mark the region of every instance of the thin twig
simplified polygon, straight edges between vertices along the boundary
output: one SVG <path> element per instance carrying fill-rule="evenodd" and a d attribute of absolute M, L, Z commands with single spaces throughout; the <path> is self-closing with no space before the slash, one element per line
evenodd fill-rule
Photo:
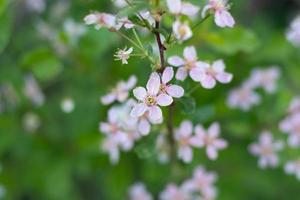
<path fill-rule="evenodd" d="M 157 30 L 158 30 L 160 26 L 160 22 L 158 21 L 156 21 L 155 24 L 155 28 L 156 30 L 154 32 L 158 46 L 160 57 L 160 68 L 157 70 L 161 73 L 162 73 L 165 67 L 165 64 L 164 51 L 166 51 L 166 48 L 162 43 L 161 39 L 160 34 Z"/>

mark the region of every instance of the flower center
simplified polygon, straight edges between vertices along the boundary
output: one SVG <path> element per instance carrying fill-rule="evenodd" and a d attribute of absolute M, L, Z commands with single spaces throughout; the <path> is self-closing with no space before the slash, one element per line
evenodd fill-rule
<path fill-rule="evenodd" d="M 147 96 L 146 100 L 146 104 L 149 106 L 152 106 L 156 104 L 156 101 L 154 97 L 152 96 Z"/>
<path fill-rule="evenodd" d="M 262 148 L 262 155 L 263 155 L 267 156 L 272 154 L 273 152 L 273 150 L 271 146 L 266 146 Z"/>
<path fill-rule="evenodd" d="M 166 93 L 167 85 L 163 84 L 162 85 L 161 83 L 160 88 L 161 93 Z"/>
<path fill-rule="evenodd" d="M 186 68 L 188 70 L 190 70 L 195 67 L 195 61 L 186 61 L 185 69 Z"/>
<path fill-rule="evenodd" d="M 184 37 L 185 36 L 187 32 L 185 26 L 184 25 L 180 25 L 178 32 L 179 32 L 180 37 Z"/>

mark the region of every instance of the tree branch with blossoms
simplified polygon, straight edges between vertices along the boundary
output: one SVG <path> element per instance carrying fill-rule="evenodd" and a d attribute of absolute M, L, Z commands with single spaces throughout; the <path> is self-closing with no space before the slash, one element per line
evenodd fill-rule
<path fill-rule="evenodd" d="M 185 46 L 182 57 L 174 55 L 166 58 L 165 51 L 176 44 L 182 44 L 193 36 L 193 28 L 197 28 L 210 16 L 214 14 L 216 26 L 233 28 L 235 22 L 230 14 L 225 0 L 209 0 L 208 4 L 202 9 L 202 18 L 192 26 L 200 10 L 199 6 L 180 0 L 168 0 L 164 1 L 154 0 L 146 6 L 129 16 L 120 16 L 107 13 L 94 12 L 88 15 L 84 19 L 87 25 L 95 25 L 95 29 L 106 28 L 120 35 L 141 52 L 142 58 L 147 56 L 153 67 L 145 87 L 135 87 L 137 80 L 136 76 L 131 76 L 128 81 L 121 81 L 106 95 L 101 98 L 101 102 L 106 105 L 119 102 L 108 111 L 108 121 L 100 123 L 99 128 L 101 132 L 105 134 L 105 138 L 101 146 L 102 150 L 109 154 L 111 162 L 115 164 L 119 161 L 120 151 L 130 151 L 136 143 L 151 132 L 151 127 L 165 122 L 165 129 L 158 130 L 160 133 L 166 129 L 166 134 L 159 133 L 156 143 L 156 150 L 161 162 L 175 161 L 177 157 L 185 163 L 193 162 L 193 148 L 205 148 L 209 159 L 214 160 L 218 158 L 218 151 L 227 147 L 227 142 L 219 137 L 221 130 L 220 123 L 214 122 L 207 130 L 200 124 L 195 125 L 189 120 L 183 120 L 178 128 L 174 128 L 175 101 L 192 93 L 186 93 L 182 85 L 172 83 L 174 76 L 180 82 L 185 81 L 189 75 L 197 85 L 195 89 L 201 86 L 206 89 L 213 89 L 218 82 L 225 84 L 231 82 L 233 75 L 225 71 L 225 62 L 220 59 L 211 63 L 199 60 L 195 46 Z M 177 191 L 178 195 L 189 196 L 195 192 L 204 198 L 214 199 L 215 194 L 206 194 L 206 190 L 210 190 L 210 183 L 208 188 L 199 188 L 198 178 L 194 178 L 179 188 L 171 185 L 161 195 L 162 200 L 170 200 L 176 198 L 169 195 L 169 191 Z M 147 49 L 138 35 L 138 30 L 154 34 L 157 48 L 157 57 Z M 122 61 L 122 64 L 127 64 L 134 51 L 133 47 L 118 50 L 114 59 Z M 163 18 L 166 14 L 173 19 L 172 27 L 163 27 Z M 136 10 L 136 5 L 134 1 L 124 0 L 125 5 Z M 132 193 L 145 191 L 145 187 L 139 184 Z M 132 29 L 133 38 L 123 33 L 121 29 L 127 30 Z M 168 107 L 165 121 L 161 107 Z M 131 89 L 136 100 L 129 97 Z M 198 174 L 204 174 L 203 170 L 200 166 Z M 176 75 L 173 69 L 177 68 Z"/>

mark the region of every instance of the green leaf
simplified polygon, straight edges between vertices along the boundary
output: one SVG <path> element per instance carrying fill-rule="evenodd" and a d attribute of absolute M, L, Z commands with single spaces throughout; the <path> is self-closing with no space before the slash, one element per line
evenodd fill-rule
<path fill-rule="evenodd" d="M 39 80 L 44 81 L 49 81 L 55 78 L 62 71 L 63 67 L 61 63 L 60 62 L 51 51 L 50 49 L 44 48 L 38 48 L 26 54 L 25 55 L 22 60 L 22 66 L 26 69 L 31 70 L 33 73 Z"/>
<path fill-rule="evenodd" d="M 196 106 L 196 102 L 194 98 L 190 96 L 185 96 L 181 98 L 179 102 L 181 104 L 179 104 L 183 113 L 188 114 L 193 114 L 195 112 Z"/>
<path fill-rule="evenodd" d="M 246 53 L 250 53 L 255 51 L 259 46 L 259 41 L 256 35 L 252 31 L 245 29 L 241 27 L 236 27 L 233 29 L 223 29 L 219 32 L 215 33 L 210 33 L 203 36 L 206 41 L 216 50 L 221 52 L 225 54 L 232 55 L 236 53 L 241 51 Z"/>
<path fill-rule="evenodd" d="M 2 13 L 1 9 L 1 0 L 0 1 L 0 33 L 0 54 L 7 45 L 8 44 L 11 32 L 11 16 L 7 9 L 7 11 L 6 12 Z M 2 14 L 1 16 L 1 12 Z"/>
<path fill-rule="evenodd" d="M 6 8 L 7 4 L 7 0 L 0 0 L 0 17 Z"/>

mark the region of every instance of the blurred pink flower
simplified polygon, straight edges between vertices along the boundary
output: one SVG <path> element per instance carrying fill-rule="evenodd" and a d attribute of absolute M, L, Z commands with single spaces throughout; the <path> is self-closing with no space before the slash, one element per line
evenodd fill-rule
<path fill-rule="evenodd" d="M 147 191 L 144 185 L 145 184 L 139 183 L 138 183 L 134 184 L 134 185 L 130 187 L 129 192 L 129 200 L 153 200 L 153 198 L 151 194 Z"/>
<path fill-rule="evenodd" d="M 206 12 L 209 10 L 213 10 L 214 12 L 214 16 L 216 25 L 223 28 L 224 27 L 228 27 L 232 28 L 235 24 L 235 21 L 231 14 L 228 12 L 229 8 L 228 3 L 227 5 L 227 0 L 209 0 L 209 3 L 203 8 L 202 13 L 202 17 L 203 19 L 206 15 Z"/>
<path fill-rule="evenodd" d="M 218 138 L 220 133 L 220 127 L 219 123 L 215 122 L 209 127 L 207 131 L 200 125 L 195 126 L 195 135 L 192 139 L 192 142 L 193 146 L 197 147 L 201 147 L 205 146 L 206 148 L 206 152 L 209 159 L 213 160 L 217 159 L 218 155 L 218 150 L 223 149 L 227 147 L 227 142 L 223 139 Z"/>
<path fill-rule="evenodd" d="M 135 105 L 131 112 L 131 116 L 134 117 L 138 117 L 142 116 L 145 112 L 149 111 L 149 119 L 152 121 L 157 121 L 163 119 L 162 112 L 159 106 L 169 106 L 173 101 L 172 97 L 166 94 L 159 94 L 161 81 L 159 76 L 157 72 L 153 72 L 150 77 L 148 81 L 146 86 L 147 90 L 146 89 L 142 87 L 138 87 L 133 90 L 134 96 L 139 100 L 139 104 Z"/>
<path fill-rule="evenodd" d="M 184 90 L 181 86 L 170 84 L 168 83 L 173 79 L 174 75 L 174 72 L 172 67 L 166 67 L 162 75 L 162 82 L 160 87 L 160 91 L 163 93 L 167 94 L 172 97 L 177 98 L 179 98 L 183 96 L 184 94 Z"/>
<path fill-rule="evenodd" d="M 189 197 L 188 193 L 181 188 L 177 186 L 174 184 L 169 184 L 160 195 L 160 200 L 192 200 Z"/>
<path fill-rule="evenodd" d="M 122 28 L 123 27 L 126 29 L 132 29 L 134 26 L 133 22 L 132 22 L 127 18 L 129 17 L 120 17 L 122 18 L 117 18 L 115 28 L 118 30 Z"/>
<path fill-rule="evenodd" d="M 288 108 L 289 113 L 293 114 L 294 113 L 300 112 L 300 96 L 296 96 L 298 97 L 294 97 L 291 102 L 289 106 L 289 110 Z"/>
<path fill-rule="evenodd" d="M 183 160 L 185 163 L 189 163 L 192 161 L 193 155 L 192 145 L 191 141 L 193 130 L 193 126 L 191 121 L 188 121 L 186 120 L 182 122 L 179 128 L 175 130 L 175 139 L 178 144 L 178 150 L 177 154 L 179 159 Z"/>
<path fill-rule="evenodd" d="M 289 28 L 286 33 L 286 37 L 288 41 L 289 41 L 295 46 L 300 46 L 300 16 L 297 16 L 291 23 Z"/>
<path fill-rule="evenodd" d="M 217 177 L 217 175 L 213 172 L 208 172 L 201 166 L 199 166 L 194 170 L 193 177 L 185 182 L 184 183 L 182 187 L 187 191 L 189 191 L 189 193 L 195 193 L 199 192 L 200 193 L 202 198 L 206 200 L 210 200 L 215 199 L 217 195 L 217 191 L 215 186 L 214 185 L 216 181 Z"/>
<path fill-rule="evenodd" d="M 300 145 L 300 112 L 299 112 L 286 117 L 283 121 L 280 122 L 279 126 L 280 130 L 284 132 L 289 134 L 288 143 L 291 147 L 299 147 Z"/>
<path fill-rule="evenodd" d="M 123 102 L 127 100 L 129 94 L 129 90 L 131 90 L 136 84 L 137 80 L 136 76 L 131 76 L 128 80 L 127 82 L 123 81 L 118 82 L 116 87 L 112 89 L 110 93 L 102 97 L 101 96 L 101 100 L 102 104 L 107 105 L 113 103 L 114 101 Z"/>
<path fill-rule="evenodd" d="M 205 62 L 199 62 L 199 66 L 201 70 L 201 72 L 199 78 L 198 78 L 202 86 L 207 89 L 211 89 L 215 87 L 217 81 L 224 84 L 231 82 L 233 75 L 224 71 L 225 69 L 225 65 L 223 61 L 224 60 L 218 60 L 214 62 L 211 65 Z"/>
<path fill-rule="evenodd" d="M 200 8 L 199 7 L 192 4 L 188 2 L 183 2 L 180 0 L 167 0 L 167 5 L 170 12 L 171 13 L 175 15 L 182 15 L 180 14 L 186 15 L 190 17 L 192 17 L 196 15 L 199 11 Z"/>
<path fill-rule="evenodd" d="M 185 48 L 183 53 L 184 59 L 178 56 L 173 56 L 168 59 L 168 63 L 173 66 L 178 67 L 179 67 L 176 74 L 176 79 L 181 80 L 181 81 L 185 80 L 188 74 L 189 74 L 191 78 L 195 81 L 200 81 L 200 77 L 202 72 L 201 67 L 201 63 L 202 62 L 198 61 L 197 54 L 196 50 L 194 46 L 189 46 Z"/>
<path fill-rule="evenodd" d="M 116 23 L 116 17 L 113 15 L 108 13 L 104 13 L 94 12 L 84 17 L 84 20 L 87 25 L 95 25 L 95 27 L 97 30 L 103 27 L 110 28 L 111 28 L 115 27 Z"/>
<path fill-rule="evenodd" d="M 259 167 L 264 168 L 268 167 L 268 166 L 272 167 L 276 167 L 279 163 L 279 159 L 276 153 L 281 150 L 283 149 L 283 142 L 281 141 L 273 141 L 273 137 L 271 133 L 267 131 L 265 131 L 260 134 L 258 143 L 254 143 L 249 146 L 249 149 L 250 153 L 254 155 L 259 157 L 259 162 L 258 160 Z"/>
<path fill-rule="evenodd" d="M 300 181 L 300 159 L 292 161 L 290 161 L 286 163 L 284 168 L 286 173 L 289 174 L 295 174 L 298 180 Z"/>
<path fill-rule="evenodd" d="M 250 110 L 251 107 L 260 103 L 260 96 L 250 87 L 245 86 L 243 85 L 242 87 L 231 90 L 227 99 L 227 105 L 232 108 L 239 108 L 244 111 L 246 111 Z"/>

